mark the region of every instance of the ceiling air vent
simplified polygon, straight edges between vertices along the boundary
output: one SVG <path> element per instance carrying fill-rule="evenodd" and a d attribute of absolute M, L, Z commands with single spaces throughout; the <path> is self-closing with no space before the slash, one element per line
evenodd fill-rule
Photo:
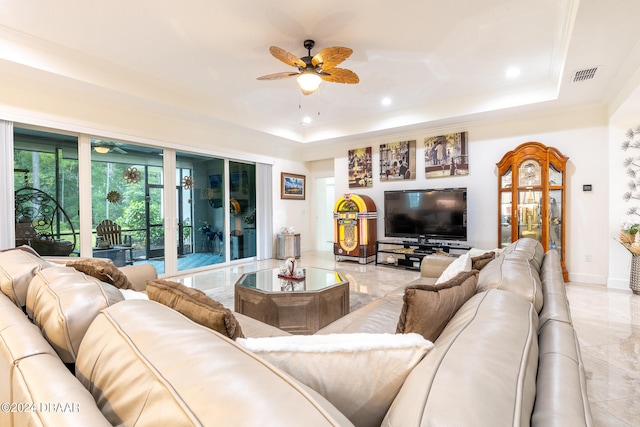
<path fill-rule="evenodd" d="M 584 81 L 591 80 L 596 76 L 597 72 L 600 68 L 596 66 L 597 67 L 592 67 L 576 71 L 573 75 L 572 80 L 572 82 L 580 82 Z"/>

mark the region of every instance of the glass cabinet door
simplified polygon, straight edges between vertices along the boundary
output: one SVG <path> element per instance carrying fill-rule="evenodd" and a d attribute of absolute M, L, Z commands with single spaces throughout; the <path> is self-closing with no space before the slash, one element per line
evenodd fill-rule
<path fill-rule="evenodd" d="M 522 190 L 518 192 L 519 203 L 518 204 L 518 238 L 527 237 L 542 241 L 542 231 L 541 227 L 542 221 L 541 203 L 542 197 L 542 191 L 536 190 Z"/>
<path fill-rule="evenodd" d="M 562 208 L 563 210 L 562 201 L 563 199 L 562 194 L 562 190 L 549 190 L 549 228 L 548 232 L 549 240 L 549 249 L 561 249 L 562 243 L 562 228 L 563 226 L 562 221 L 563 215 Z"/>
<path fill-rule="evenodd" d="M 501 192 L 500 195 L 501 199 L 500 206 L 500 246 L 505 247 L 509 245 L 512 241 L 512 194 L 509 190 L 509 192 Z"/>

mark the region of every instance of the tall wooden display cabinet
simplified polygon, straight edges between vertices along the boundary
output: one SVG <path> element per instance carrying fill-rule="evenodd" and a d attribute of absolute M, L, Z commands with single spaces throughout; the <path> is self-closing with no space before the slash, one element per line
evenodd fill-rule
<path fill-rule="evenodd" d="M 498 164 L 498 170 L 499 246 L 503 247 L 522 237 L 534 238 L 541 242 L 545 250 L 556 249 L 561 255 L 562 272 L 564 280 L 569 280 L 565 264 L 566 171 L 567 158 L 555 148 L 546 146 L 538 142 L 527 142 L 506 153 Z"/>

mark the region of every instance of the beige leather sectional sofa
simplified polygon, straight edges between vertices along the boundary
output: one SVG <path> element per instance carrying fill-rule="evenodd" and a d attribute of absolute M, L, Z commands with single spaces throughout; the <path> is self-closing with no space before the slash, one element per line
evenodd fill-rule
<path fill-rule="evenodd" d="M 0 426 L 199 425 L 234 426 L 349 426 L 354 418 L 350 419 L 323 395 L 232 340 L 187 319 L 179 313 L 151 300 L 126 299 L 109 285 L 65 266 L 53 265 L 23 250 L 0 252 L 0 346 Z M 517 241 L 478 274 L 477 292 L 455 314 L 423 358 L 406 375 L 398 391 L 394 392 L 379 424 L 386 426 L 591 426 L 584 371 L 564 289 L 558 255 L 554 250 L 543 255 L 541 246 L 531 239 Z M 394 333 L 403 304 L 404 286 L 320 330 L 317 335 L 362 333 Z M 288 336 L 284 332 L 236 313 L 246 337 Z M 120 269 L 139 283 L 146 273 L 135 266 Z M 357 359 L 357 355 L 344 354 L 345 365 Z M 337 379 L 358 386 L 358 377 Z M 418 282 L 431 283 L 436 279 L 423 276 Z M 371 375 L 385 375 L 383 366 Z M 332 380 L 332 371 L 325 371 L 326 380 Z M 426 265 L 424 275 L 434 275 Z"/>

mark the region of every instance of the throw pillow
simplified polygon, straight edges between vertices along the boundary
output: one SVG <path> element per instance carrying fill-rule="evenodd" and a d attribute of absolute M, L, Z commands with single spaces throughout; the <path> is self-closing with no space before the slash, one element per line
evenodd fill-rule
<path fill-rule="evenodd" d="M 496 253 L 494 251 L 490 251 L 478 256 L 471 257 L 472 269 L 476 270 L 480 270 L 490 262 L 496 257 Z"/>
<path fill-rule="evenodd" d="M 66 266 L 72 267 L 76 270 L 83 273 L 96 278 L 99 280 L 112 285 L 120 289 L 133 289 L 132 285 L 125 274 L 116 267 L 111 261 L 112 260 L 97 258 L 86 258 L 75 261 L 66 262 Z"/>
<path fill-rule="evenodd" d="M 468 252 L 455 259 L 451 264 L 450 263 L 447 267 L 436 281 L 436 284 L 444 283 L 454 278 L 461 272 L 467 271 L 471 271 L 472 265 L 471 258 L 469 252 Z"/>
<path fill-rule="evenodd" d="M 240 326 L 232 312 L 221 304 L 208 296 L 200 290 L 187 287 L 179 283 L 160 279 L 147 281 L 146 289 L 149 299 L 156 301 L 173 309 L 195 322 L 218 332 L 234 340 L 240 337 L 244 337 Z"/>
<path fill-rule="evenodd" d="M 444 283 L 432 285 L 416 285 L 405 288 L 404 302 L 398 323 L 396 333 L 408 333 L 413 332 L 421 334 L 426 339 L 432 341 L 436 340 L 444 328 L 463 304 L 476 293 L 478 274 L 477 269 L 467 272 L 462 272 L 452 279 Z"/>
<path fill-rule="evenodd" d="M 322 395 L 328 400 L 357 426 L 379 426 L 407 376 L 434 345 L 417 334 L 401 335 L 356 333 L 349 334 L 309 335 L 238 339 L 238 343 Z"/>

